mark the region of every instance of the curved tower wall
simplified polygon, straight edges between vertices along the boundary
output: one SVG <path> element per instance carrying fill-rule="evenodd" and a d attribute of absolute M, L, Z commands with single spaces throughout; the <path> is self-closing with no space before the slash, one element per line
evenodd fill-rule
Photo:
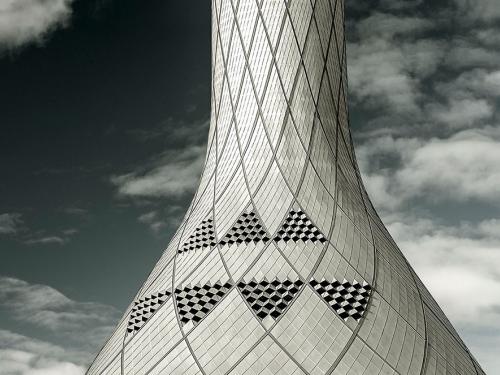
<path fill-rule="evenodd" d="M 355 158 L 348 123 L 346 67 L 343 0 L 213 0 L 212 5 L 212 77 L 211 120 L 205 165 L 198 189 L 183 222 L 116 329 L 91 366 L 87 374 L 366 374 L 463 375 L 484 374 L 450 323 L 407 262 L 373 209 L 362 183 Z"/>

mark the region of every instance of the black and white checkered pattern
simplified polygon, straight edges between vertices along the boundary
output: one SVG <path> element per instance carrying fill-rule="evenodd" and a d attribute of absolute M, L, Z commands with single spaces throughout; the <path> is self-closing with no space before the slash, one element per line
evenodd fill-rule
<path fill-rule="evenodd" d="M 249 283 L 241 282 L 237 286 L 258 317 L 263 319 L 269 316 L 276 320 L 286 309 L 290 302 L 294 299 L 301 287 L 304 283 L 299 279 L 292 281 L 288 279 L 283 281 L 276 279 L 269 281 L 265 279 L 258 282 L 253 278 Z"/>
<path fill-rule="evenodd" d="M 192 287 L 187 286 L 182 289 L 178 288 L 175 291 L 175 296 L 180 317 L 181 322 L 184 325 L 191 321 L 196 324 L 204 318 L 217 304 L 224 296 L 233 285 L 229 282 L 223 284 L 219 281 L 213 284 L 210 283 L 203 285 L 198 284 Z"/>
<path fill-rule="evenodd" d="M 135 301 L 131 313 L 128 324 L 127 331 L 129 333 L 134 333 L 140 329 L 150 318 L 169 297 L 170 297 L 171 293 L 167 291 L 159 292 L 142 298 L 137 301 Z"/>
<path fill-rule="evenodd" d="M 299 210 L 298 211 L 292 210 L 289 214 L 284 223 L 274 238 L 274 241 L 278 241 L 283 240 L 284 242 L 295 241 L 293 242 L 303 241 L 305 242 L 309 241 L 313 243 L 323 243 L 327 241 L 324 236 L 318 228 L 314 225 L 303 211 Z"/>
<path fill-rule="evenodd" d="M 269 237 L 267 233 L 263 228 L 263 227 L 255 213 L 251 211 L 250 213 L 244 212 L 239 218 L 236 223 L 220 241 L 221 246 L 226 244 L 231 245 L 235 243 L 238 244 L 261 241 L 265 242 L 269 241 Z"/>
<path fill-rule="evenodd" d="M 181 254 L 190 251 L 194 251 L 199 249 L 208 248 L 212 247 L 216 245 L 214 232 L 213 227 L 212 219 L 207 219 L 200 224 L 195 230 L 194 232 L 180 248 L 179 247 L 178 253 Z"/>
<path fill-rule="evenodd" d="M 340 317 L 346 321 L 350 318 L 359 321 L 364 313 L 370 296 L 371 286 L 364 281 L 361 284 L 355 280 L 351 283 L 345 279 L 342 283 L 334 279 L 331 282 L 324 279 L 320 281 L 311 278 L 310 284 L 317 292 L 337 313 Z"/>

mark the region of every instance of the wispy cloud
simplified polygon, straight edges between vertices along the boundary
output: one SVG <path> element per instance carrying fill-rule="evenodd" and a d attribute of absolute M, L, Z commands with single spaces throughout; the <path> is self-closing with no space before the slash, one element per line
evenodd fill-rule
<path fill-rule="evenodd" d="M 390 108 L 393 113 L 416 113 L 420 111 L 419 104 L 422 94 L 421 81 L 415 77 L 424 78 L 434 73 L 443 57 L 443 43 L 439 40 L 418 37 L 433 29 L 435 25 L 429 20 L 425 18 L 398 16 L 375 11 L 370 15 L 352 25 L 351 41 L 348 46 L 349 62 L 349 85 L 355 100 L 371 108 L 382 106 Z"/>
<path fill-rule="evenodd" d="M 57 290 L 47 285 L 29 283 L 23 280 L 9 277 L 0 276 L 0 309 L 3 315 L 9 320 L 17 320 L 28 330 L 34 327 L 33 331 L 45 337 L 42 339 L 28 336 L 7 330 L 0 329 L 0 375 L 83 375 L 96 351 L 110 334 L 120 315 L 116 309 L 110 306 L 97 303 L 76 301 L 69 298 Z M 64 342 L 64 346 L 54 344 L 47 341 L 47 337 L 54 337 L 59 342 Z"/>
<path fill-rule="evenodd" d="M 53 244 L 60 245 L 64 245 L 67 241 L 66 239 L 59 236 L 44 236 L 42 237 L 30 239 L 25 241 L 25 244 L 30 245 L 48 245 Z"/>
<path fill-rule="evenodd" d="M 119 196 L 138 199 L 149 198 L 178 198 L 195 190 L 197 186 L 203 166 L 206 146 L 206 131 L 209 125 L 209 120 L 188 122 L 178 121 L 169 118 L 151 130 L 135 129 L 128 133 L 142 142 L 157 140 L 166 140 L 171 145 L 169 151 L 157 156 L 153 160 L 138 167 L 129 173 L 114 175 L 110 179 L 112 184 L 116 186 Z"/>
<path fill-rule="evenodd" d="M 68 228 L 70 229 L 66 229 L 62 231 L 63 234 L 67 236 L 72 236 L 80 232 L 79 231 L 79 230 L 75 228 Z"/>
<path fill-rule="evenodd" d="M 431 110 L 431 117 L 438 123 L 443 123 L 454 128 L 467 128 L 479 123 L 492 117 L 494 113 L 494 106 L 484 99 L 462 98 L 460 99 L 452 98 L 446 105 L 428 106 Z"/>
<path fill-rule="evenodd" d="M 68 244 L 71 240 L 73 236 L 79 232 L 79 230 L 75 228 L 70 228 L 62 230 L 57 234 L 46 234 L 44 230 L 33 233 L 28 233 L 28 239 L 24 240 L 24 244 L 31 246 L 40 245 L 55 245 L 62 246 Z"/>
<path fill-rule="evenodd" d="M 0 277 L 0 307 L 9 312 L 12 318 L 21 322 L 41 328 L 48 332 L 57 333 L 58 337 L 64 337 L 74 340 L 79 340 L 87 345 L 100 345 L 112 328 L 119 316 L 119 312 L 111 306 L 92 302 L 79 302 L 71 299 L 50 286 L 38 284 L 31 284 L 23 280 L 7 277 Z"/>
<path fill-rule="evenodd" d="M 70 228 L 62 230 L 59 234 L 52 234 L 48 235 L 43 231 L 32 232 L 30 229 L 23 225 L 22 214 L 18 213 L 5 213 L 0 215 L 0 235 L 17 235 L 22 234 L 21 239 L 23 236 L 22 242 L 27 245 L 63 245 L 69 242 L 74 235 L 79 231 L 75 228 Z"/>
<path fill-rule="evenodd" d="M 58 28 L 66 26 L 68 23 L 72 12 L 71 7 L 72 0 L 0 0 L 0 50 L 16 48 L 28 43 L 36 42 L 40 43 L 52 31 Z"/>
<path fill-rule="evenodd" d="M 155 210 L 147 212 L 143 214 L 138 217 L 138 221 L 149 226 L 150 230 L 157 235 L 161 233 L 168 228 L 176 229 L 180 225 L 182 218 L 184 214 L 184 208 L 180 206 L 174 204 L 170 204 L 162 211 Z"/>
<path fill-rule="evenodd" d="M 119 195 L 133 197 L 179 197 L 186 193 L 192 192 L 196 187 L 199 180 L 204 160 L 205 151 L 205 147 L 201 146 L 191 146 L 177 153 L 169 153 L 159 158 L 152 167 L 144 168 L 125 174 L 111 177 L 111 181 L 118 189 Z"/>
<path fill-rule="evenodd" d="M 22 215 L 18 213 L 5 213 L 0 215 L 0 234 L 15 234 L 19 232 L 22 221 L 21 219 Z"/>
<path fill-rule="evenodd" d="M 170 229 L 175 229 L 180 223 L 185 207 L 179 204 L 179 200 L 187 199 L 197 188 L 205 159 L 206 147 L 206 135 L 209 124 L 208 120 L 188 122 L 178 121 L 169 118 L 151 130 L 136 129 L 128 132 L 139 142 L 155 142 L 166 139 L 171 146 L 168 151 L 157 156 L 148 162 L 127 173 L 114 175 L 110 179 L 111 183 L 115 186 L 118 198 L 130 201 L 140 207 L 147 206 L 149 209 L 136 217 L 139 222 L 148 226 L 152 233 L 160 237 Z M 159 205 L 166 203 L 166 208 Z"/>
<path fill-rule="evenodd" d="M 167 226 L 167 223 L 159 218 L 159 215 L 157 211 L 151 211 L 141 215 L 138 217 L 138 221 L 145 224 L 149 226 L 152 231 L 157 234 Z"/>

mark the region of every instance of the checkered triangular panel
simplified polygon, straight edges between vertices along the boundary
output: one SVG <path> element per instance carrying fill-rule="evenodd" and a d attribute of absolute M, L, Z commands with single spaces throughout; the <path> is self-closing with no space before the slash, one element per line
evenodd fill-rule
<path fill-rule="evenodd" d="M 288 279 L 283 281 L 276 279 L 269 281 L 265 279 L 259 282 L 253 279 L 248 283 L 241 282 L 237 285 L 245 298 L 259 318 L 263 319 L 269 316 L 276 320 L 284 312 L 289 304 L 294 298 L 304 283 L 299 279 L 292 281 Z"/>
<path fill-rule="evenodd" d="M 142 298 L 135 302 L 133 307 L 131 311 L 130 317 L 128 322 L 127 333 L 134 333 L 140 329 L 150 318 L 169 297 L 171 293 L 167 291 L 159 292 Z"/>
<path fill-rule="evenodd" d="M 216 245 L 214 232 L 213 228 L 212 219 L 208 219 L 204 221 L 196 228 L 194 232 L 180 248 L 179 247 L 178 253 L 181 254 L 190 251 L 206 248 L 212 247 Z"/>
<path fill-rule="evenodd" d="M 175 297 L 182 325 L 192 321 L 195 325 L 204 318 L 217 304 L 227 293 L 232 286 L 231 282 L 224 283 L 224 284 L 218 281 L 212 285 L 211 283 L 201 285 L 187 286 L 182 289 L 177 288 L 175 291 Z"/>
<path fill-rule="evenodd" d="M 323 243 L 327 241 L 321 232 L 311 221 L 303 211 L 299 210 L 291 210 L 284 223 L 274 238 L 274 241 L 278 241 L 282 240 L 286 242 L 292 241 L 295 242 L 302 241 L 306 242 L 309 241 L 313 243 Z"/>
<path fill-rule="evenodd" d="M 253 211 L 249 212 L 246 212 L 242 214 L 235 224 L 221 240 L 220 242 L 221 246 L 226 244 L 231 245 L 235 243 L 238 244 L 261 241 L 265 242 L 269 241 L 269 237 L 267 233 L 264 229 L 258 218 Z"/>
<path fill-rule="evenodd" d="M 364 282 L 361 284 L 355 280 L 351 283 L 345 280 L 341 283 L 335 279 L 331 282 L 324 279 L 320 281 L 311 278 L 310 284 L 321 296 L 337 313 L 342 319 L 346 320 L 350 318 L 359 321 L 364 313 L 369 300 L 371 287 L 368 283 Z"/>

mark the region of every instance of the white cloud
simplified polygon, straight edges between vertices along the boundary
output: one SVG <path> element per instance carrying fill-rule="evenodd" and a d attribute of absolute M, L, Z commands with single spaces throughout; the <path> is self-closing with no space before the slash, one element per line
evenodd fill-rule
<path fill-rule="evenodd" d="M 205 148 L 201 146 L 193 146 L 175 154 L 170 154 L 162 158 L 154 167 L 144 171 L 138 171 L 118 176 L 114 176 L 111 180 L 113 184 L 117 186 L 119 194 L 123 196 L 138 197 L 178 197 L 184 194 L 195 190 L 199 180 L 204 160 Z"/>
<path fill-rule="evenodd" d="M 396 111 L 414 111 L 418 109 L 416 103 L 419 93 L 417 82 L 405 71 L 405 57 L 402 51 L 394 48 L 392 44 L 382 39 L 376 39 L 363 44 L 351 44 L 348 49 L 350 65 L 348 65 L 349 75 L 349 88 L 358 100 L 367 102 L 370 106 L 375 107 L 382 104 Z"/>
<path fill-rule="evenodd" d="M 389 136 L 367 142 L 357 148 L 364 179 L 371 197 L 380 208 L 392 210 L 403 202 L 418 198 L 433 202 L 438 200 L 461 202 L 472 200 L 477 200 L 497 205 L 500 199 L 500 140 L 496 134 L 500 130 L 496 128 L 478 129 L 462 131 L 447 138 L 435 138 L 428 140 L 416 138 L 405 138 L 395 139 Z M 395 161 L 392 167 L 382 168 L 377 162 L 388 155 Z"/>
<path fill-rule="evenodd" d="M 449 50 L 446 57 L 446 65 L 455 69 L 463 69 L 488 68 L 497 67 L 500 56 L 498 50 L 481 46 L 474 40 L 459 39 L 451 41 Z"/>
<path fill-rule="evenodd" d="M 458 323 L 472 323 L 487 326 L 492 324 L 500 318 L 500 251 L 500 238 L 497 234 L 491 237 L 487 229 L 500 226 L 496 220 L 488 220 L 477 223 L 463 223 L 457 226 L 444 225 L 434 220 L 424 219 L 406 214 L 400 213 L 386 222 L 389 230 L 433 295 L 440 303 L 453 322 Z M 481 321 L 476 321 L 478 316 L 482 317 Z M 465 294 L 471 298 L 464 298 Z"/>
<path fill-rule="evenodd" d="M 435 17 L 407 17 L 402 2 L 387 0 L 366 17 L 353 23 L 347 50 L 351 104 L 357 104 L 357 109 L 366 108 L 373 113 L 366 125 L 379 126 L 404 125 L 405 129 L 415 133 L 415 127 L 428 128 L 436 122 L 457 128 L 469 127 L 485 121 L 495 115 L 495 105 L 488 96 L 498 96 L 500 92 L 500 77 L 498 73 L 500 54 L 493 41 L 500 31 L 493 27 L 478 26 L 473 32 L 444 40 L 435 33 L 441 28 L 440 18 L 445 16 L 460 21 L 460 12 L 437 13 Z M 459 9 L 484 7 L 486 2 L 464 2 Z M 406 2 L 409 8 L 413 8 L 419 2 Z M 379 9 L 390 11 L 382 14 Z"/>
<path fill-rule="evenodd" d="M 421 80 L 434 73 L 444 58 L 445 52 L 443 41 L 431 39 L 417 38 L 421 34 L 434 28 L 433 22 L 423 18 L 395 16 L 391 14 L 376 12 L 355 24 L 355 36 L 349 39 L 357 41 L 349 43 L 347 51 L 348 55 L 349 87 L 355 99 L 372 108 L 390 109 L 391 113 L 419 114 L 420 110 L 419 101 L 422 95 Z"/>
<path fill-rule="evenodd" d="M 489 28 L 483 28 L 476 31 L 475 32 L 475 36 L 479 42 L 492 47 L 495 47 L 500 44 L 500 36 L 498 32 L 498 30 L 493 27 Z"/>
<path fill-rule="evenodd" d="M 461 98 L 480 97 L 493 99 L 500 96 L 500 70 L 472 69 L 474 70 L 465 70 L 455 79 L 450 81 L 436 84 L 436 89 L 443 97 L 451 96 L 454 98 Z"/>
<path fill-rule="evenodd" d="M 457 134 L 447 139 L 434 139 L 424 144 L 418 149 L 406 156 L 405 164 L 402 169 L 397 172 L 395 177 L 400 187 L 402 194 L 426 195 L 442 199 L 461 200 L 478 199 L 490 202 L 498 202 L 500 195 L 500 148 L 500 141 L 485 136 L 475 131 L 466 131 Z"/>
<path fill-rule="evenodd" d="M 71 350 L 40 340 L 28 337 L 4 330 L 0 330 L 0 375 L 83 375 L 85 372 L 85 366 L 89 360 L 89 353 Z"/>
<path fill-rule="evenodd" d="M 453 128 L 463 128 L 472 126 L 480 122 L 488 119 L 492 117 L 494 113 L 494 108 L 486 99 L 472 99 L 466 98 L 464 99 L 451 99 L 446 106 L 440 105 L 430 106 L 431 114 L 431 118 L 437 121 L 445 124 Z"/>
<path fill-rule="evenodd" d="M 31 42 L 41 42 L 46 35 L 57 28 L 65 26 L 68 22 L 71 15 L 71 6 L 72 0 L 0 0 L 0 49 L 5 48 L 15 48 Z"/>
<path fill-rule="evenodd" d="M 111 306 L 92 302 L 80 302 L 72 300 L 57 290 L 47 285 L 33 284 L 15 278 L 5 277 L 0 277 L 0 307 L 9 312 L 12 318 L 21 322 L 42 328 L 49 332 L 57 333 L 58 337 L 66 337 L 72 340 L 79 340 L 86 345 L 99 345 L 111 331 L 119 316 L 119 312 Z"/>
<path fill-rule="evenodd" d="M 0 362 L 2 367 L 0 369 L 0 375 L 83 375 L 85 372 L 85 368 L 66 361 L 55 360 L 51 358 L 41 357 L 33 353 L 11 350 L 0 350 Z"/>
<path fill-rule="evenodd" d="M 494 96 L 500 96 L 500 69 L 495 71 L 489 72 L 482 76 L 482 81 L 478 82 L 476 87 L 484 90 L 483 93 L 488 94 Z"/>
<path fill-rule="evenodd" d="M 18 213 L 5 213 L 0 215 L 0 234 L 16 234 L 20 230 L 20 226 L 22 223 L 21 219 L 22 215 Z"/>
<path fill-rule="evenodd" d="M 41 356 L 50 356 L 61 359 L 71 359 L 71 361 L 80 364 L 87 363 L 89 359 L 87 352 L 79 350 L 70 349 L 66 347 L 62 347 L 45 341 L 25 336 L 11 331 L 0 329 L 0 350 L 14 350 L 22 352 L 26 352 L 35 353 Z"/>
<path fill-rule="evenodd" d="M 490 220 L 485 220 L 480 222 L 478 226 L 478 230 L 481 235 L 500 240 L 500 220 L 498 219 L 488 219 Z"/>

